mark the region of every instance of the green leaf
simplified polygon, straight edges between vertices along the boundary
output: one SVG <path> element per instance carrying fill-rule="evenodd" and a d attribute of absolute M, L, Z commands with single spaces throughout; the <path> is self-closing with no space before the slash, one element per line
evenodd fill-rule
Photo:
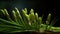
<path fill-rule="evenodd" d="M 16 13 L 13 9 L 12 14 L 15 22 L 19 22 L 17 20 Z"/>
<path fill-rule="evenodd" d="M 13 21 L 12 20 L 9 15 L 6 9 L 4 9 L 5 15 L 8 19 L 9 21 Z"/>
<path fill-rule="evenodd" d="M 14 32 L 16 30 L 17 31 L 21 30 L 22 31 L 27 30 L 24 26 L 20 25 L 15 22 L 6 21 L 6 20 L 0 18 L 0 31 L 3 32 Z"/>
<path fill-rule="evenodd" d="M 46 22 L 46 24 L 50 24 L 51 18 L 51 14 L 49 12 Z"/>

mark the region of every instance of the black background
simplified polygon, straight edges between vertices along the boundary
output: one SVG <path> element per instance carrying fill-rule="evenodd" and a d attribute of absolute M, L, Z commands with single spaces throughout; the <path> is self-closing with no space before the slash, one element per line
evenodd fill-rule
<path fill-rule="evenodd" d="M 21 9 L 26 7 L 28 10 L 28 12 L 31 8 L 35 9 L 33 10 L 38 13 L 40 17 L 43 13 L 45 16 L 46 17 L 48 13 L 51 13 L 53 17 L 57 17 L 56 16 L 59 18 L 60 18 L 59 15 L 60 17 L 60 13 L 59 10 L 60 12 L 59 8 L 60 10 L 59 5 L 60 7 L 59 2 L 58 0 L 0 0 L 0 9 L 4 9 L 5 8 L 9 11 L 10 11 L 15 7 L 17 7 L 20 11 Z M 56 22 L 57 23 L 53 26 L 60 26 L 60 19 Z M 52 19 L 53 19 L 53 18 L 52 17 Z"/>

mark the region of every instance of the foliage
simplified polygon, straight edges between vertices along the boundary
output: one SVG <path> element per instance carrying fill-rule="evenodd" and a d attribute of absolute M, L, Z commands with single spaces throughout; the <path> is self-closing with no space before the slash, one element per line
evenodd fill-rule
<path fill-rule="evenodd" d="M 32 9 L 30 10 L 29 14 L 28 14 L 27 8 L 22 9 L 22 12 L 19 12 L 19 10 L 15 7 L 15 10 L 12 10 L 11 14 L 12 14 L 12 18 L 11 17 L 6 9 L 2 9 L 0 10 L 0 16 L 5 17 L 6 19 L 0 18 L 0 32 L 10 32 L 11 33 L 12 32 L 13 33 L 14 32 L 36 31 L 36 32 L 39 32 L 39 31 L 44 31 L 44 30 L 52 30 L 53 29 L 54 30 L 54 27 L 52 27 L 55 23 L 59 19 L 55 18 L 51 21 L 51 13 L 49 13 L 46 21 L 46 24 L 43 24 L 43 20 L 42 20 L 43 17 L 40 16 L 40 17 L 38 17 L 38 13 L 34 13 L 34 10 Z M 49 26 L 49 24 L 51 25 Z M 14 18 L 12 19 L 12 18 Z M 59 29 L 57 28 L 57 29 Z"/>

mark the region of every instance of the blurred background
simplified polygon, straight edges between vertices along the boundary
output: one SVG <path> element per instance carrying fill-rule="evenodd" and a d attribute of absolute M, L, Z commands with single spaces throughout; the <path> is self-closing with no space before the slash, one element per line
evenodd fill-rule
<path fill-rule="evenodd" d="M 2 9 L 6 8 L 9 12 L 15 7 L 16 7 L 21 11 L 22 8 L 27 8 L 28 9 L 28 13 L 30 9 L 33 8 L 35 12 L 37 12 L 39 15 L 40 17 L 43 13 L 44 14 L 44 18 L 46 18 L 49 12 L 50 13 L 52 14 L 52 19 L 57 16 L 59 19 L 60 17 L 59 18 L 60 15 L 59 10 L 60 12 L 59 7 L 59 1 L 53 0 L 55 1 L 47 0 L 49 1 L 43 0 L 45 1 L 41 0 L 0 0 L 0 9 Z M 56 22 L 57 23 L 53 25 L 59 27 L 60 27 L 60 19 Z"/>

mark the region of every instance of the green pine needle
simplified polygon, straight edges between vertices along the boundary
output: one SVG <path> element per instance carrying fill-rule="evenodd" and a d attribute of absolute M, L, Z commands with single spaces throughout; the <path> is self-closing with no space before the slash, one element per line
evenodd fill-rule
<path fill-rule="evenodd" d="M 5 9 L 3 10 L 3 9 L 0 9 L 0 10 L 2 13 L 1 14 L 4 14 L 4 16 L 3 17 L 6 16 L 7 20 L 4 19 L 2 18 L 0 18 L 0 32 L 9 32 L 9 33 L 12 32 L 13 33 L 13 32 L 38 31 L 39 33 L 40 31 L 45 31 L 45 30 L 48 30 L 49 31 L 49 30 L 52 30 L 52 29 L 55 30 L 55 28 L 52 28 L 56 21 L 58 20 L 58 18 L 55 18 L 51 21 L 51 13 L 48 14 L 48 16 L 47 16 L 46 24 L 43 24 L 43 20 L 44 20 L 42 15 L 42 17 L 38 17 L 38 13 L 34 13 L 34 10 L 32 9 L 31 9 L 29 14 L 27 14 L 28 13 L 27 8 L 22 9 L 22 12 L 21 12 L 15 7 L 15 10 L 12 10 L 11 14 L 12 14 L 13 17 L 13 21 L 10 16 L 7 10 Z M 56 31 L 58 31 L 58 29 Z M 49 24 L 51 24 L 49 25 Z M 50 29 L 48 30 L 48 29 Z M 60 29 L 59 30 L 60 30 Z"/>

